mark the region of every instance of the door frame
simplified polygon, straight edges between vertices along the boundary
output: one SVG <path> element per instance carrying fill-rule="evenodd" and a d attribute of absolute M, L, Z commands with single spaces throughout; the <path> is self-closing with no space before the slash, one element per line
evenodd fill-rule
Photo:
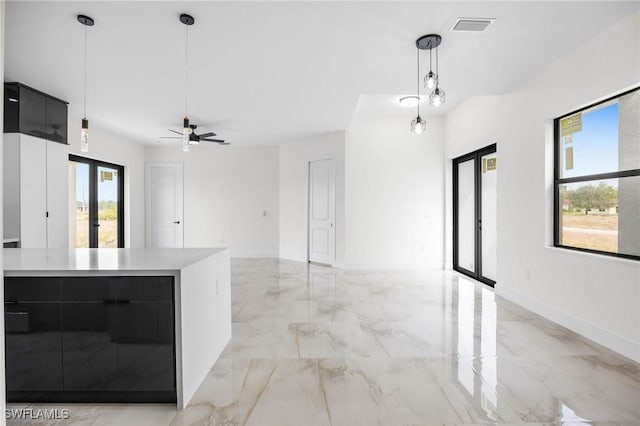
<path fill-rule="evenodd" d="M 179 169 L 181 177 L 182 206 L 180 213 L 180 218 L 182 229 L 182 247 L 184 247 L 184 234 L 185 236 L 184 219 L 184 163 L 178 161 L 174 162 L 166 161 L 153 161 L 145 163 L 145 247 L 151 247 L 151 234 L 152 230 L 151 228 L 152 224 L 151 217 L 151 188 L 150 179 L 151 167 L 155 166 L 166 167 L 171 167 Z"/>
<path fill-rule="evenodd" d="M 457 157 L 452 160 L 453 195 L 453 268 L 454 270 L 490 286 L 494 287 L 497 282 L 482 275 L 482 228 L 481 224 L 482 200 L 481 181 L 482 177 L 481 168 L 481 158 L 488 154 L 497 153 L 497 145 L 495 143 L 485 147 L 461 156 Z M 474 196 L 475 200 L 474 217 L 475 228 L 474 237 L 475 266 L 476 271 L 474 272 L 459 266 L 458 227 L 458 215 L 459 211 L 458 194 L 459 187 L 458 172 L 458 164 L 474 159 Z"/>
<path fill-rule="evenodd" d="M 89 248 L 98 248 L 98 227 L 94 225 L 98 220 L 97 216 L 98 208 L 98 186 L 97 171 L 98 167 L 104 167 L 116 169 L 119 175 L 117 202 L 118 222 L 117 226 L 118 238 L 118 248 L 125 248 L 125 242 L 124 187 L 125 189 L 124 181 L 125 179 L 124 166 L 86 157 L 79 156 L 74 154 L 69 154 L 69 161 L 87 164 L 89 165 Z"/>
<path fill-rule="evenodd" d="M 335 157 L 331 155 L 324 155 L 322 156 L 306 157 L 306 207 L 305 211 L 306 217 L 306 259 L 307 263 L 311 263 L 325 265 L 324 263 L 312 262 L 310 259 L 311 225 L 310 221 L 311 191 L 310 187 L 311 183 L 311 163 L 316 161 L 331 160 L 332 166 L 332 183 L 333 209 L 330 211 L 332 227 L 332 235 L 333 233 L 332 244 L 333 254 L 328 265 L 333 267 L 336 262 L 336 197 L 336 164 Z"/>

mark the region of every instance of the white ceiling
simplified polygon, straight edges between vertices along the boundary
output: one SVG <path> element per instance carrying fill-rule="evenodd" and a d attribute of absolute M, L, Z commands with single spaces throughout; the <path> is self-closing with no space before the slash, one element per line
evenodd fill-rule
<path fill-rule="evenodd" d="M 181 11 L 194 15 L 197 24 L 190 28 L 189 115 L 193 121 L 239 145 L 276 144 L 348 127 L 360 94 L 383 96 L 391 101 L 371 103 L 379 108 L 402 108 L 392 102 L 397 96 L 416 92 L 415 38 L 434 31 L 444 37 L 439 53 L 441 83 L 447 94 L 447 104 L 441 109 L 424 108 L 424 114 L 445 113 L 459 102 L 474 95 L 502 93 L 640 6 L 640 2 L 451 2 L 131 2 L 56 2 L 8 1 L 6 8 L 6 81 L 19 81 L 70 102 L 70 122 L 79 124 L 82 111 L 83 27 L 75 20 L 78 13 L 90 14 L 97 24 L 89 30 L 88 81 L 88 115 L 92 126 L 104 127 L 142 143 L 154 143 L 171 128 L 179 129 L 184 112 L 184 26 L 177 21 Z M 486 33 L 455 33 L 448 31 L 458 17 L 497 18 Z M 423 72 L 428 65 L 428 55 L 422 54 Z M 405 110 L 409 122 L 413 110 Z"/>

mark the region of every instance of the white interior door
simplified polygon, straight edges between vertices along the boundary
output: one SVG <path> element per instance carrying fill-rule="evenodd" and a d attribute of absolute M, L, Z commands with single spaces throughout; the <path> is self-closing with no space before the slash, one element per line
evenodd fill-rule
<path fill-rule="evenodd" d="M 332 264 L 335 259 L 335 229 L 334 225 L 335 207 L 335 192 L 333 162 L 332 158 L 309 162 L 309 215 L 308 222 L 309 226 L 308 247 L 309 261 L 326 264 Z"/>
<path fill-rule="evenodd" d="M 146 246 L 153 248 L 182 248 L 184 244 L 183 239 L 183 163 L 148 163 L 146 167 L 146 195 L 147 227 Z"/>

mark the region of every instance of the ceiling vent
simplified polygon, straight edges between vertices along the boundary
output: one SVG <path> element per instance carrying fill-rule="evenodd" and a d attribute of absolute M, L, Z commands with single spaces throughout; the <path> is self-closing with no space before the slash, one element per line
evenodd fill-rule
<path fill-rule="evenodd" d="M 470 32 L 483 32 L 496 20 L 491 18 L 458 18 L 451 30 L 453 31 Z"/>

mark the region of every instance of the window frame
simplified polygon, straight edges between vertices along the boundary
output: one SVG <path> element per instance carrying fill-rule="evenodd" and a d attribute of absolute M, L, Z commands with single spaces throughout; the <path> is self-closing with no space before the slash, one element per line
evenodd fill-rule
<path fill-rule="evenodd" d="M 611 101 L 640 90 L 640 86 L 638 86 L 594 103 L 565 114 L 554 119 L 553 125 L 554 133 L 554 186 L 553 190 L 554 194 L 553 223 L 553 243 L 554 247 L 571 250 L 635 260 L 640 260 L 640 255 L 634 255 L 622 253 L 616 253 L 599 250 L 564 245 L 559 243 L 560 239 L 560 226 L 558 218 L 560 211 L 560 186 L 568 183 L 592 181 L 629 177 L 640 177 L 640 168 L 635 169 L 586 175 L 564 178 L 560 178 L 561 158 L 559 150 L 561 145 L 560 138 L 560 120 Z"/>
<path fill-rule="evenodd" d="M 98 204 L 98 200 L 97 196 L 98 190 L 97 173 L 98 167 L 103 167 L 116 169 L 119 175 L 117 201 L 118 221 L 117 226 L 118 248 L 125 248 L 125 233 L 124 182 L 125 178 L 124 173 L 124 166 L 100 160 L 69 154 L 69 162 L 83 163 L 88 164 L 89 168 L 89 248 L 98 248 L 98 227 L 91 224 L 97 222 Z"/>

